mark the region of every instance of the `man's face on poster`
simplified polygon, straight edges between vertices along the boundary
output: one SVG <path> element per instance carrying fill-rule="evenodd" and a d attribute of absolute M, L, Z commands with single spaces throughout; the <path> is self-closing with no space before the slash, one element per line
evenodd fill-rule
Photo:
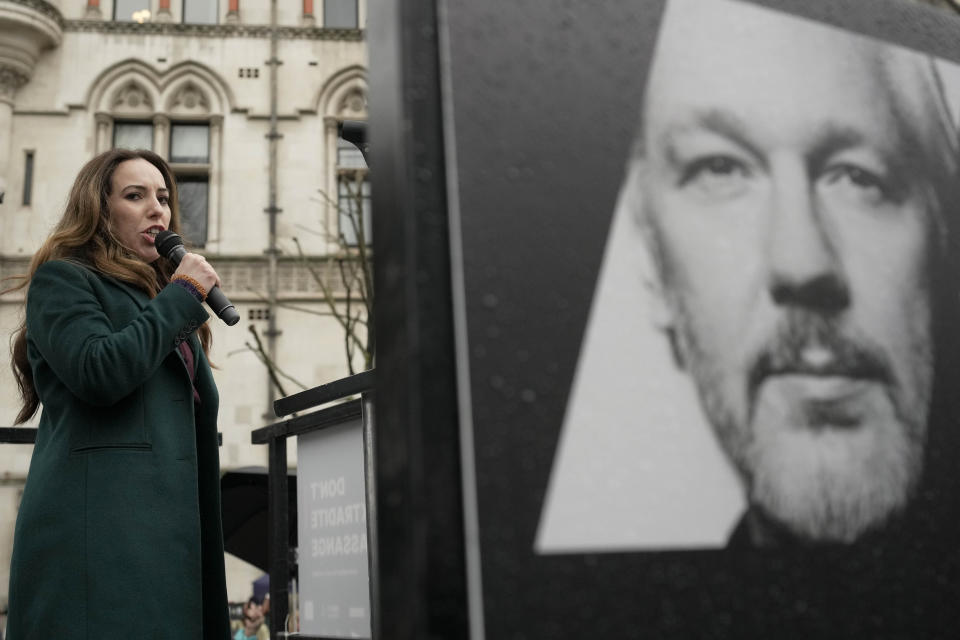
<path fill-rule="evenodd" d="M 905 93 L 917 88 L 900 80 L 912 54 L 819 25 L 784 18 L 768 19 L 766 10 L 752 8 L 735 21 L 723 20 L 724 3 L 695 3 L 682 15 L 666 15 L 647 88 L 642 146 L 630 175 L 643 203 L 638 214 L 655 257 L 661 299 L 681 363 L 693 377 L 707 418 L 744 480 L 750 504 L 797 535 L 808 539 L 849 542 L 886 521 L 906 506 L 921 474 L 933 375 L 930 274 L 935 255 L 937 212 L 921 160 L 926 142 Z"/>

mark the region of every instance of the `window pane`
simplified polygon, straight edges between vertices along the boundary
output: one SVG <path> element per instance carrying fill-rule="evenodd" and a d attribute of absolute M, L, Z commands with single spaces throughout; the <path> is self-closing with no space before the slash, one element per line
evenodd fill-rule
<path fill-rule="evenodd" d="M 346 245 L 356 247 L 358 235 L 354 225 L 358 223 L 358 215 L 362 209 L 365 244 L 369 247 L 372 243 L 372 215 L 370 201 L 370 182 L 366 178 L 359 186 L 352 175 L 345 175 L 340 177 L 338 188 L 339 230 Z M 360 198 L 358 203 L 357 192 L 358 186 L 360 190 Z"/>
<path fill-rule="evenodd" d="M 197 247 L 204 247 L 207 235 L 208 183 L 208 176 L 177 176 L 178 195 L 182 236 L 187 244 Z"/>
<path fill-rule="evenodd" d="M 209 127 L 205 124 L 174 124 L 171 128 L 170 162 L 201 163 L 209 163 Z"/>
<path fill-rule="evenodd" d="M 115 0 L 114 7 L 114 21 L 129 21 L 146 22 L 150 20 L 150 13 L 149 8 L 150 4 L 150 0 Z"/>
<path fill-rule="evenodd" d="M 153 145 L 153 125 L 149 123 L 121 122 L 115 122 L 113 133 L 113 147 L 117 148 L 136 149 L 144 149 L 151 150 Z"/>
<path fill-rule="evenodd" d="M 358 23 L 357 0 L 324 0 L 324 27 L 331 28 L 357 28 Z"/>
<path fill-rule="evenodd" d="M 341 138 L 337 138 L 337 167 L 341 169 L 363 169 L 368 168 L 360 150 L 353 144 Z"/>
<path fill-rule="evenodd" d="M 218 4 L 217 0 L 184 0 L 183 7 L 183 23 L 209 24 L 216 24 L 218 20 Z"/>

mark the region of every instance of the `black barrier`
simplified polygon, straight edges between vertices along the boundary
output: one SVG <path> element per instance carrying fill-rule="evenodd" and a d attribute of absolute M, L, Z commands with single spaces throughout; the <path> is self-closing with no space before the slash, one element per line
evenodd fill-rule
<path fill-rule="evenodd" d="M 11 444 L 35 444 L 37 433 L 37 428 L 21 427 L 2 427 L 0 430 L 0 444 L 4 443 Z"/>
<path fill-rule="evenodd" d="M 339 403 L 307 414 L 262 427 L 251 433 L 251 444 L 268 444 L 268 515 L 269 527 L 268 540 L 271 608 L 270 619 L 271 639 L 286 637 L 286 623 L 289 613 L 289 585 L 291 578 L 291 567 L 297 562 L 295 551 L 290 546 L 287 458 L 287 438 L 294 437 L 340 425 L 349 420 L 361 418 L 363 422 L 367 522 L 369 543 L 368 564 L 370 583 L 370 606 L 375 617 L 377 608 L 376 601 L 378 568 L 376 548 L 376 503 L 372 449 L 375 441 L 373 433 L 374 371 L 370 370 L 275 401 L 275 410 L 279 416 L 316 407 L 323 404 L 340 401 Z M 315 636 L 296 633 L 294 637 L 306 640 L 334 640 L 326 636 Z M 360 399 L 346 399 L 359 393 Z"/>
<path fill-rule="evenodd" d="M 374 369 L 366 371 L 278 399 L 274 403 L 274 411 L 276 416 L 281 417 L 337 401 L 349 396 L 374 389 Z"/>
<path fill-rule="evenodd" d="M 0 427 L 0 444 L 35 444 L 37 435 L 37 428 L 25 427 Z M 218 445 L 222 447 L 222 433 L 218 432 L 217 436 L 218 440 Z"/>
<path fill-rule="evenodd" d="M 457 390 L 449 234 L 438 31 L 438 2 L 427 0 L 376 0 L 369 5 L 370 107 L 371 165 L 375 171 L 372 193 L 377 332 L 377 416 L 380 426 L 376 440 L 379 576 L 374 637 L 383 639 L 468 638 L 469 624 Z"/>

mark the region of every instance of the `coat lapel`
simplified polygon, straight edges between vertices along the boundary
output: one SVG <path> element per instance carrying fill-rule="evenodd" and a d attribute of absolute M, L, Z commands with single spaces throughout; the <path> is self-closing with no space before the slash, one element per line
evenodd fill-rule
<path fill-rule="evenodd" d="M 137 306 L 141 310 L 145 308 L 150 299 L 144 292 L 135 287 L 110 276 L 100 276 L 112 283 L 125 293 Z M 197 355 L 200 350 L 199 340 L 194 332 L 189 338 L 189 344 L 194 354 L 194 373 L 197 369 Z M 179 368 L 189 377 L 186 362 L 179 348 L 174 348 L 173 350 L 181 364 Z"/>
<path fill-rule="evenodd" d="M 140 290 L 113 277 L 101 275 L 102 278 L 110 282 L 116 286 L 129 296 L 140 309 L 143 309 L 149 301 L 147 294 Z"/>

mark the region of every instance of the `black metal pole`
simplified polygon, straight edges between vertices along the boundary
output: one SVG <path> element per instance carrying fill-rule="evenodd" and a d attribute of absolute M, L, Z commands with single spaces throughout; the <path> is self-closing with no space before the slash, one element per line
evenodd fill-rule
<path fill-rule="evenodd" d="M 270 612 L 270 637 L 274 640 L 280 637 L 278 633 L 287 631 L 285 624 L 289 609 L 288 587 L 290 575 L 289 556 L 289 523 L 288 500 L 287 457 L 286 437 L 280 436 L 271 439 L 269 443 L 268 509 L 269 533 L 268 537 L 269 553 L 270 585 L 269 590 L 271 603 Z"/>
<path fill-rule="evenodd" d="M 447 207 L 436 0 L 371 0 L 369 7 L 369 34 L 371 85 L 370 137 L 377 142 L 370 149 L 375 175 L 373 206 L 377 334 L 376 435 L 375 442 L 377 559 L 374 637 L 380 640 L 419 640 L 423 638 L 470 638 L 463 516 L 454 331 Z"/>
<path fill-rule="evenodd" d="M 375 640 L 380 640 L 384 637 L 377 625 L 378 598 L 379 590 L 378 583 L 379 563 L 378 559 L 376 490 L 374 393 L 370 391 L 363 394 L 361 403 L 362 411 L 363 437 L 363 452 L 366 490 L 367 534 L 368 540 L 368 565 L 369 591 L 371 615 L 371 637 Z"/>

